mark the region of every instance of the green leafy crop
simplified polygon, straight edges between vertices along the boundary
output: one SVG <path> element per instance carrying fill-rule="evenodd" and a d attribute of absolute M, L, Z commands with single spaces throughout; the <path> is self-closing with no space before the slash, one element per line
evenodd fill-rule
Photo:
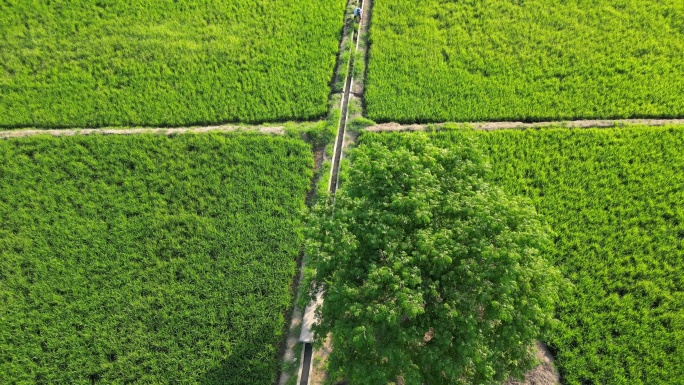
<path fill-rule="evenodd" d="M 366 94 L 368 117 L 376 121 L 425 122 L 501 120 L 566 120 L 579 118 L 684 117 L 684 2 L 680 0 L 599 0 L 586 1 L 536 0 L 375 0 L 373 9 Z"/>
<path fill-rule="evenodd" d="M 284 327 L 283 315 L 291 301 L 290 287 L 302 241 L 302 216 L 313 163 L 309 145 L 297 139 L 251 134 L 213 135 L 151 136 L 147 135 L 125 136 L 36 137 L 0 142 L 0 360 L 0 383 L 71 384 L 154 384 L 273 384 L 278 366 L 276 350 Z"/>
<path fill-rule="evenodd" d="M 208 0 L 96 0 L 23 1 L 0 1 L 0 127 L 58 127 L 156 125 L 197 125 L 224 122 L 255 122 L 310 119 L 325 115 L 330 83 L 335 65 L 346 0 Z"/>
<path fill-rule="evenodd" d="M 553 260 L 573 286 L 562 294 L 557 314 L 560 323 L 547 340 L 556 355 L 556 361 L 566 384 L 637 385 L 665 384 L 679 385 L 684 377 L 684 205 L 684 126 L 660 128 L 627 128 L 578 130 L 558 129 L 489 132 L 477 134 L 482 150 L 490 157 L 494 178 L 508 193 L 528 196 L 556 232 Z M 454 131 L 434 135 L 434 140 L 446 146 L 460 146 L 462 134 Z"/>

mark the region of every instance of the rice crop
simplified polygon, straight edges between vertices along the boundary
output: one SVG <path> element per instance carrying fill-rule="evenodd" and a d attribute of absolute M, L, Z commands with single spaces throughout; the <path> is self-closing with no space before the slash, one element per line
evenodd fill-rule
<path fill-rule="evenodd" d="M 558 324 L 546 339 L 554 354 L 565 385 L 589 384 L 616 385 L 681 384 L 684 375 L 684 205 L 684 126 L 662 128 L 569 129 L 514 130 L 477 133 L 481 148 L 490 157 L 494 180 L 509 193 L 528 197 L 554 230 L 556 249 L 550 257 L 573 286 L 562 294 L 557 313 Z M 460 142 L 462 134 L 454 131 L 435 134 L 434 140 L 448 146 Z"/>
<path fill-rule="evenodd" d="M 43 127 L 168 126 L 201 125 L 224 122 L 258 122 L 313 119 L 324 116 L 342 28 L 346 0 L 229 0 L 225 1 L 175 0 L 60 0 L 50 1 L 28 0 L 24 1 L 0 1 L 0 127 Z"/>
<path fill-rule="evenodd" d="M 186 135 L 172 137 L 148 135 L 116 136 L 35 137 L 0 141 L 0 360 L 0 383 L 63 384 L 273 384 L 279 365 L 277 351 L 284 327 L 284 315 L 291 302 L 291 285 L 301 247 L 305 196 L 312 174 L 313 160 L 309 145 L 299 139 L 247 134 Z"/>
<path fill-rule="evenodd" d="M 376 121 L 421 122 L 520 120 L 529 121 L 589 118 L 684 117 L 684 3 L 680 0 L 598 0 L 590 1 L 530 0 L 418 0 L 409 2 L 400 0 L 376 0 L 374 4 L 365 99 L 368 117 Z"/>

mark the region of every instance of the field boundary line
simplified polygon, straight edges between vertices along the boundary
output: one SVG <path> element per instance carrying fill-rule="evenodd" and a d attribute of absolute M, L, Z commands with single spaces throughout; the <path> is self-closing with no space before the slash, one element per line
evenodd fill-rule
<path fill-rule="evenodd" d="M 186 133 L 230 132 L 256 132 L 281 135 L 285 134 L 284 126 L 208 126 L 206 127 L 191 127 L 169 128 L 124 128 L 96 129 L 92 128 L 84 129 L 42 129 L 10 130 L 0 131 L 0 139 L 16 138 L 40 135 L 48 135 L 57 137 L 62 136 L 95 135 L 125 135 L 148 134 L 171 135 Z"/>
<path fill-rule="evenodd" d="M 679 124 L 684 125 L 684 119 L 619 119 L 611 120 L 585 120 L 563 121 L 551 121 L 527 123 L 525 122 L 478 122 L 462 123 L 456 122 L 425 124 L 410 124 L 388 123 L 377 124 L 363 129 L 366 131 L 376 132 L 407 131 L 423 131 L 435 128 L 442 128 L 446 125 L 457 127 L 472 128 L 477 130 L 490 131 L 505 129 L 528 129 L 551 128 L 610 128 L 628 125 L 654 126 L 674 125 Z"/>

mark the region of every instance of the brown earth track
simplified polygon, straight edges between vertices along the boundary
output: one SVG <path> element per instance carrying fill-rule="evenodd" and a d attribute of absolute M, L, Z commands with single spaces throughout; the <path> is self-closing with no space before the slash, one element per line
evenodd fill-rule
<path fill-rule="evenodd" d="M 470 127 L 478 130 L 491 131 L 503 129 L 534 129 L 547 127 L 570 128 L 607 128 L 626 125 L 660 126 L 672 124 L 684 124 L 684 119 L 619 119 L 615 120 L 588 120 L 535 122 L 533 123 L 517 122 L 485 122 L 463 123 L 451 123 L 452 125 L 466 127 Z M 416 124 L 383 123 L 372 126 L 364 130 L 373 132 L 394 131 L 422 131 L 430 129 L 433 127 L 439 128 L 443 127 L 445 123 L 428 124 L 424 125 Z"/>
<path fill-rule="evenodd" d="M 96 134 L 105 135 L 122 135 L 151 134 L 170 135 L 186 133 L 228 132 L 256 132 L 281 135 L 285 133 L 283 126 L 208 126 L 206 127 L 191 127 L 169 128 L 128 128 L 80 129 L 37 129 L 15 130 L 0 131 L 0 139 L 17 138 L 38 135 L 64 136 L 87 135 L 92 135 Z"/>

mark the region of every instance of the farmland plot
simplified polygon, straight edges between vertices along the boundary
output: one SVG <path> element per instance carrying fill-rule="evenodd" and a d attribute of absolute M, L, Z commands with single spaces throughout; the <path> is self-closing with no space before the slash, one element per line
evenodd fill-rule
<path fill-rule="evenodd" d="M 224 122 L 256 122 L 311 119 L 324 115 L 341 31 L 346 0 L 237 0 L 185 1 L 162 0 L 44 1 L 0 1 L 0 127 L 41 127 L 160 126 L 201 125 Z"/>
<path fill-rule="evenodd" d="M 277 370 L 277 349 L 284 325 L 283 314 L 291 302 L 290 287 L 302 241 L 302 215 L 313 163 L 309 146 L 300 140 L 260 135 L 235 134 L 231 135 L 115 136 L 37 137 L 0 141 L 0 360 L 0 383 L 73 384 L 114 383 L 273 384 Z"/>
<path fill-rule="evenodd" d="M 547 340 L 556 355 L 556 364 L 568 385 L 591 384 L 681 384 L 684 374 L 684 225 L 684 127 L 583 130 L 500 131 L 478 134 L 484 152 L 490 156 L 495 180 L 509 193 L 527 196 L 533 201 L 539 213 L 545 216 L 556 233 L 556 249 L 551 258 L 574 286 L 562 295 L 557 315 L 560 321 Z M 460 140 L 458 132 L 436 133 L 435 140 L 448 146 Z"/>
<path fill-rule="evenodd" d="M 566 120 L 584 118 L 683 117 L 684 111 L 684 4 L 681 0 L 606 0 L 584 1 L 534 0 L 527 1 L 509 0 L 458 1 L 422 0 L 409 2 L 400 0 L 376 0 L 373 14 L 366 94 L 368 117 L 376 121 L 423 122 L 520 120 Z"/>

